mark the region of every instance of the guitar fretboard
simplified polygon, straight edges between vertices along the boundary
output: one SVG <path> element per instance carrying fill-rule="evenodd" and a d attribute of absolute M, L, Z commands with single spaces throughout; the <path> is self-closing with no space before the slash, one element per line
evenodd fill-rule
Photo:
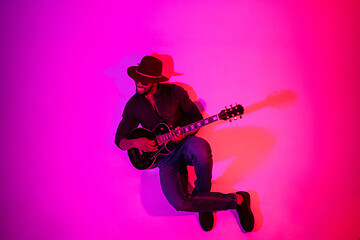
<path fill-rule="evenodd" d="M 213 116 L 209 117 L 205 119 L 200 120 L 196 122 L 180 128 L 181 129 L 176 130 L 175 133 L 185 134 L 187 133 L 198 129 L 209 124 L 219 120 L 218 114 Z"/>
<path fill-rule="evenodd" d="M 180 134 L 185 134 L 196 130 L 211 123 L 215 122 L 219 120 L 219 116 L 217 115 L 213 115 L 213 116 L 203 119 L 185 126 L 180 128 L 176 130 L 173 130 L 168 133 L 161 135 L 157 136 L 157 140 L 159 144 L 161 144 L 170 140 L 171 139 L 170 137 L 171 133 Z"/>

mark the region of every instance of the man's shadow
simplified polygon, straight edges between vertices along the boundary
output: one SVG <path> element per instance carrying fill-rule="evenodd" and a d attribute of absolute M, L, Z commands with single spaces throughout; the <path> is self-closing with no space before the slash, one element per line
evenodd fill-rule
<path fill-rule="evenodd" d="M 216 126 L 222 123 L 220 121 L 202 128 L 198 134 L 208 140 L 212 148 L 214 162 L 217 166 L 221 165 L 223 170 L 220 177 L 215 178 L 212 184 L 212 191 L 217 191 L 226 193 L 239 191 L 233 188 L 264 159 L 275 143 L 275 135 L 270 131 L 264 128 L 256 127 L 230 127 L 216 130 Z M 196 213 L 182 212 L 177 212 L 173 208 L 167 201 L 161 190 L 158 174 L 158 168 L 149 170 L 141 171 L 140 192 L 140 198 L 144 208 L 150 215 L 159 216 L 168 216 L 191 215 Z M 134 55 L 123 59 L 118 66 L 107 69 L 105 74 L 114 79 L 122 98 L 116 106 L 114 123 L 112 125 L 112 130 L 116 131 L 117 124 L 121 118 L 121 111 L 126 102 L 134 94 L 128 91 L 134 86 L 132 81 L 127 81 L 126 71 L 126 67 L 137 60 L 141 59 L 142 55 Z M 296 95 L 294 92 L 287 90 L 272 95 L 261 101 L 250 106 L 245 106 L 245 111 L 243 115 L 249 114 L 267 107 L 277 107 L 296 101 Z M 260 209 L 259 197 L 256 191 L 243 189 L 250 193 L 252 201 L 252 209 L 255 216 L 256 222 L 254 231 L 259 230 L 263 224 L 263 218 Z M 163 63 L 163 75 L 169 78 L 183 74 L 174 72 L 174 63 L 171 56 L 153 53 L 152 55 L 160 59 Z M 186 90 L 205 118 L 209 116 L 206 112 L 206 102 L 198 98 L 195 92 L 189 85 L 177 82 L 177 84 Z M 191 192 L 195 178 L 193 167 L 188 167 L 189 173 L 189 188 Z M 109 137 L 109 143 L 113 144 L 112 137 Z"/>
<path fill-rule="evenodd" d="M 226 167 L 221 176 L 213 180 L 212 185 L 212 191 L 225 192 L 223 193 L 235 192 L 239 190 L 233 188 L 237 184 L 262 162 L 267 154 L 272 148 L 276 142 L 274 133 L 264 128 L 256 127 L 230 127 L 216 130 L 216 126 L 223 123 L 219 121 L 205 127 L 201 134 L 210 144 L 212 148 L 214 164 L 218 163 L 225 162 Z M 159 181 L 157 168 L 149 171 L 144 171 L 141 176 L 141 200 L 146 210 L 150 215 L 159 216 L 169 216 L 190 215 L 195 213 L 181 212 L 176 212 L 163 195 Z M 269 96 L 266 99 L 245 108 L 243 116 L 267 107 L 280 107 L 292 103 L 296 100 L 296 94 L 290 90 L 286 90 Z M 252 208 L 256 221 L 254 231 L 258 231 L 263 226 L 263 217 L 261 213 L 259 196 L 256 191 L 244 189 L 250 193 L 252 201 Z M 173 83 L 182 87 L 188 92 L 190 97 L 194 102 L 202 113 L 205 119 L 208 115 L 205 110 L 206 102 L 197 98 L 195 91 L 187 84 L 177 82 Z M 193 189 L 193 183 L 196 179 L 193 167 L 188 167 L 189 175 L 189 189 Z M 149 193 L 151 193 L 151 197 L 149 199 Z M 236 215 L 235 211 L 231 212 Z"/>

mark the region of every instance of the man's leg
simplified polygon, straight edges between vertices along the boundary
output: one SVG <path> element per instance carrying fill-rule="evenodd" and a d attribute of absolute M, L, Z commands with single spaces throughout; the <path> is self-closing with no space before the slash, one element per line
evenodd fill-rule
<path fill-rule="evenodd" d="M 201 212 L 208 212 L 220 210 L 232 209 L 236 208 L 236 194 L 226 194 L 215 192 L 209 192 L 211 187 L 211 175 L 212 167 L 211 152 L 208 143 L 203 139 L 196 137 L 188 137 L 168 156 L 160 161 L 158 164 L 160 171 L 159 171 L 161 186 L 165 196 L 169 202 L 175 209 L 180 211 Z M 196 194 L 191 195 L 184 191 L 181 179 L 183 177 L 180 173 L 181 166 L 184 162 L 190 165 L 194 165 L 195 173 L 198 176 L 195 182 Z M 193 155 L 199 153 L 197 157 Z M 190 164 L 190 159 L 194 160 Z"/>
<path fill-rule="evenodd" d="M 242 227 L 247 232 L 252 231 L 254 224 L 254 218 L 250 208 L 250 196 L 244 192 L 239 192 L 236 194 L 226 194 L 215 192 L 209 192 L 211 187 L 211 183 L 212 161 L 210 148 L 207 142 L 203 139 L 196 137 L 188 137 L 168 157 L 159 162 L 161 187 L 168 201 L 175 209 L 180 211 L 203 212 L 210 212 L 220 210 L 233 209 L 237 209 Z M 196 177 L 194 194 L 190 195 L 184 190 L 182 182 L 183 177 L 180 170 L 183 165 L 183 161 L 194 166 Z M 204 228 L 205 231 L 212 230 Z"/>
<path fill-rule="evenodd" d="M 195 183 L 194 181 L 196 193 L 205 192 L 210 192 L 211 188 L 212 169 L 213 163 L 210 146 L 206 140 L 199 137 L 191 136 L 185 139 L 181 147 L 181 154 L 184 161 L 186 165 L 190 165 L 194 167 L 196 178 Z"/>
<path fill-rule="evenodd" d="M 211 188 L 212 169 L 213 163 L 210 146 L 207 141 L 201 138 L 197 137 L 191 137 L 187 138 L 182 151 L 184 159 L 187 165 L 194 166 L 196 176 L 195 187 L 192 195 L 195 195 L 199 192 L 210 192 Z M 209 231 L 213 229 L 214 225 L 214 216 L 213 212 L 199 212 L 199 221 L 201 226 L 204 231 Z"/>

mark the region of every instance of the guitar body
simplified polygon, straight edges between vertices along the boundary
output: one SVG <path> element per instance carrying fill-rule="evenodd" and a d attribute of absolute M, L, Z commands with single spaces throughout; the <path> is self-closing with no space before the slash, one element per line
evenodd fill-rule
<path fill-rule="evenodd" d="M 166 157 L 174 148 L 178 144 L 168 141 L 163 144 L 158 145 L 158 151 L 152 152 L 144 152 L 137 150 L 139 149 L 133 148 L 128 150 L 128 155 L 131 162 L 134 167 L 140 170 L 150 169 L 156 167 L 158 161 Z M 156 142 L 156 137 L 170 132 L 170 128 L 165 123 L 160 123 L 151 131 L 147 129 L 143 128 L 136 128 L 132 130 L 127 139 L 135 139 L 144 137 L 150 140 L 154 140 Z"/>
<path fill-rule="evenodd" d="M 190 134 L 202 127 L 219 120 L 231 120 L 232 117 L 236 120 L 238 116 L 240 118 L 244 111 L 244 109 L 241 105 L 237 105 L 233 107 L 230 104 L 231 108 L 222 110 L 219 114 L 215 115 L 209 117 L 176 129 L 172 130 L 165 123 L 161 123 L 156 126 L 153 130 L 149 130 L 144 128 L 136 128 L 131 131 L 127 139 L 136 139 L 145 137 L 150 140 L 154 140 L 158 146 L 158 150 L 154 152 L 143 152 L 135 148 L 129 149 L 128 151 L 128 155 L 131 162 L 134 167 L 140 170 L 150 169 L 156 167 L 158 161 L 166 157 L 178 144 L 172 141 L 171 140 L 171 134 Z"/>

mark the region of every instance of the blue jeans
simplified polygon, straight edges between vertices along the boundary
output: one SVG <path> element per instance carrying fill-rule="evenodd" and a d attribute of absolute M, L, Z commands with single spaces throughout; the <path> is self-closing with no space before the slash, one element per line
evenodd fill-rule
<path fill-rule="evenodd" d="M 212 167 L 213 163 L 210 146 L 207 141 L 202 138 L 194 136 L 190 136 L 185 139 L 165 158 L 159 161 L 158 166 L 160 170 L 159 173 L 162 190 L 169 203 L 178 211 L 203 212 L 207 212 L 230 209 L 236 209 L 236 194 L 225 194 L 217 192 L 210 192 L 211 187 Z M 195 188 L 191 195 L 188 191 L 188 178 L 187 165 L 194 166 L 196 181 L 194 182 Z"/>

